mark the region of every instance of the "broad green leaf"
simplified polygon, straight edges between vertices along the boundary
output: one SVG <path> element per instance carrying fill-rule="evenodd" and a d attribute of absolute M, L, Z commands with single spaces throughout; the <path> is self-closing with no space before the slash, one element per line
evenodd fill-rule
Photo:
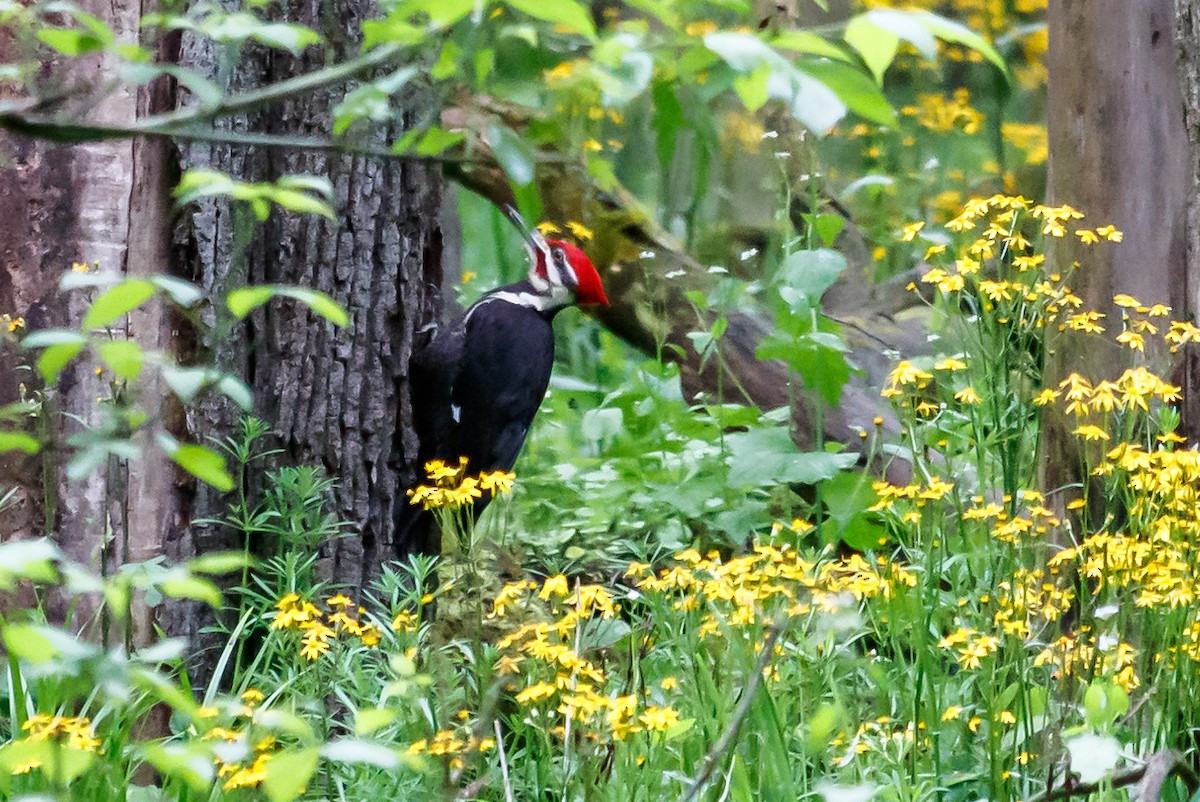
<path fill-rule="evenodd" d="M 0 588 L 11 590 L 14 580 L 31 580 L 35 582 L 58 582 L 59 575 L 55 564 L 63 559 L 61 551 L 51 542 L 45 538 L 39 538 L 34 540 L 16 541 L 0 544 Z"/>
<path fill-rule="evenodd" d="M 852 467 L 858 459 L 856 454 L 833 454 L 822 452 L 800 452 L 790 438 L 788 431 L 783 426 L 733 433 L 727 436 L 726 441 L 730 451 L 728 484 L 734 487 L 754 487 L 785 483 L 797 483 L 812 484 L 832 477 L 842 470 Z"/>
<path fill-rule="evenodd" d="M 219 609 L 221 602 L 221 594 L 216 585 L 209 580 L 199 577 L 189 575 L 182 572 L 178 575 L 171 576 L 157 583 L 158 587 L 165 596 L 175 599 L 187 599 L 205 602 L 215 609 Z M 188 447 L 182 445 L 181 450 Z"/>
<path fill-rule="evenodd" d="M 44 664 L 62 660 L 73 662 L 90 657 L 98 652 L 98 647 L 85 641 L 76 638 L 60 629 L 43 625 L 18 623 L 5 625 L 2 631 L 3 641 L 8 651 L 23 661 L 35 664 Z"/>
<path fill-rule="evenodd" d="M 362 28 L 364 39 L 363 45 L 366 50 L 381 44 L 392 44 L 404 46 L 415 45 L 424 41 L 427 35 L 424 28 L 413 25 L 406 21 L 402 13 L 393 11 L 386 19 L 362 22 Z"/>
<path fill-rule="evenodd" d="M 103 50 L 106 43 L 92 33 L 75 29 L 44 27 L 37 30 L 37 37 L 44 43 L 66 56 L 76 57 L 88 53 Z"/>
<path fill-rule="evenodd" d="M 36 454 L 40 449 L 42 444 L 35 438 L 22 432 L 0 431 L 0 453 L 12 451 L 19 451 L 29 454 Z"/>
<path fill-rule="evenodd" d="M 170 276 L 156 276 L 150 279 L 156 287 L 166 293 L 179 307 L 190 308 L 203 298 L 203 293 L 194 283 Z"/>
<path fill-rule="evenodd" d="M 172 459 L 192 475 L 223 492 L 233 490 L 234 482 L 226 467 L 224 458 L 215 451 L 199 445 L 185 444 L 178 447 L 171 455 Z"/>
<path fill-rule="evenodd" d="M 591 15 L 586 6 L 574 0 L 505 0 L 506 5 L 535 18 L 560 25 L 569 30 L 580 34 L 591 41 L 596 41 L 597 35 Z"/>
<path fill-rule="evenodd" d="M 788 255 L 778 270 L 775 279 L 781 290 L 788 288 L 799 293 L 809 307 L 816 307 L 821 297 L 834 283 L 839 275 L 847 267 L 846 258 L 836 251 L 828 249 L 799 250 Z"/>
<path fill-rule="evenodd" d="M 942 40 L 962 45 L 980 53 L 995 65 L 1007 76 L 1008 71 L 1004 60 L 991 44 L 979 34 L 960 23 L 929 12 L 917 12 L 924 22 L 930 32 Z"/>
<path fill-rule="evenodd" d="M 1081 783 L 1096 783 L 1110 774 L 1120 760 L 1121 750 L 1120 743 L 1113 737 L 1088 733 L 1066 740 L 1071 771 L 1077 773 Z"/>
<path fill-rule="evenodd" d="M 773 48 L 799 53 L 820 56 L 845 62 L 852 60 L 847 52 L 817 34 L 807 31 L 783 31 L 770 41 Z"/>
<path fill-rule="evenodd" d="M 415 151 L 421 156 L 433 156 L 438 155 L 465 140 L 466 134 L 461 131 L 448 131 L 434 125 L 421 135 L 415 146 Z"/>
<path fill-rule="evenodd" d="M 188 570 L 198 573 L 217 575 L 228 574 L 240 570 L 248 565 L 252 565 L 254 561 L 241 552 L 230 551 L 202 555 L 187 562 Z"/>
<path fill-rule="evenodd" d="M 276 296 L 292 298 L 306 305 L 316 314 L 343 328 L 349 325 L 349 317 L 345 309 L 325 293 L 312 289 L 279 285 L 267 285 L 237 289 L 231 292 L 226 301 L 228 308 L 239 319 L 244 318 L 247 314 Z"/>
<path fill-rule="evenodd" d="M 874 77 L 877 83 L 882 84 L 884 74 L 893 61 L 898 50 L 900 37 L 877 24 L 865 14 L 854 18 L 848 23 L 843 37 L 860 55 Z"/>
<path fill-rule="evenodd" d="M 912 45 L 928 60 L 936 60 L 937 56 L 936 40 L 922 14 L 906 10 L 890 9 L 877 9 L 866 12 L 863 16 L 875 26 L 896 36 Z"/>
<path fill-rule="evenodd" d="M 82 344 L 63 343 L 47 347 L 37 359 L 37 368 L 47 385 L 53 384 L 66 365 L 79 354 L 83 347 Z"/>
<path fill-rule="evenodd" d="M 349 323 L 349 316 L 345 309 L 328 295 L 320 291 L 306 288 L 286 286 L 281 286 L 276 288 L 279 295 L 297 300 L 309 307 L 311 311 L 340 327 L 345 328 Z"/>
<path fill-rule="evenodd" d="M 535 178 L 535 153 L 532 147 L 510 128 L 499 123 L 490 127 L 491 144 L 494 155 L 512 183 L 517 186 L 522 187 L 529 185 Z"/>
<path fill-rule="evenodd" d="M 329 760 L 349 764 L 364 764 L 386 769 L 395 769 L 401 764 L 396 752 L 384 745 L 363 740 L 346 738 L 328 742 L 321 750 L 322 756 Z"/>
<path fill-rule="evenodd" d="M 245 412 L 249 413 L 253 407 L 253 400 L 250 388 L 236 376 L 225 374 L 217 382 L 217 388 L 235 403 Z"/>
<path fill-rule="evenodd" d="M 361 708 L 356 712 L 354 730 L 359 737 L 369 735 L 392 723 L 397 717 L 396 711 L 384 708 Z"/>
<path fill-rule="evenodd" d="M 126 279 L 105 291 L 93 301 L 85 315 L 82 326 L 85 330 L 105 327 L 111 324 L 152 297 L 155 292 L 155 285 L 146 279 Z"/>
<path fill-rule="evenodd" d="M 740 73 L 752 73 L 763 65 L 771 67 L 766 89 L 770 98 L 784 102 L 795 119 L 819 135 L 824 135 L 845 115 L 847 107 L 829 87 L 799 70 L 780 54 L 753 34 L 736 32 L 715 32 L 704 36 L 705 47 L 720 56 L 731 68 Z"/>
<path fill-rule="evenodd" d="M 211 368 L 188 367 L 182 367 L 171 365 L 164 365 L 161 370 L 161 374 L 164 380 L 179 399 L 186 404 L 192 402 L 200 391 L 214 379 L 214 372 Z"/>
<path fill-rule="evenodd" d="M 748 111 L 753 112 L 757 111 L 769 100 L 768 89 L 768 83 L 771 73 L 771 67 L 764 63 L 750 73 L 737 76 L 733 83 L 735 91 Z"/>
<path fill-rule="evenodd" d="M 226 305 L 235 318 L 243 320 L 250 312 L 268 302 L 277 293 L 273 285 L 265 285 L 235 289 L 230 292 L 226 299 Z"/>
<path fill-rule="evenodd" d="M 129 340 L 112 340 L 103 342 L 96 346 L 99 356 L 112 372 L 123 379 L 134 380 L 139 376 L 145 360 L 145 356 L 142 349 L 136 342 Z"/>
<path fill-rule="evenodd" d="M 262 784 L 262 789 L 270 802 L 289 802 L 304 793 L 308 783 L 317 769 L 320 751 L 313 747 L 300 749 L 290 749 L 276 753 L 266 765 L 266 776 Z"/>
<path fill-rule="evenodd" d="M 181 444 L 168 435 L 160 433 L 157 438 L 161 447 L 176 463 L 190 474 L 223 492 L 233 489 L 234 483 L 232 476 L 228 473 L 224 458 L 218 453 L 206 447 L 193 444 Z"/>
<path fill-rule="evenodd" d="M 840 62 L 803 60 L 796 65 L 799 70 L 815 78 L 834 92 L 851 111 L 872 122 L 894 128 L 897 122 L 895 110 L 878 85 L 859 69 Z"/>
<path fill-rule="evenodd" d="M 150 742 L 141 748 L 142 755 L 162 776 L 182 781 L 196 794 L 201 794 L 209 789 L 215 776 L 215 767 L 211 751 L 203 744 L 197 742 L 181 743 L 164 743 Z"/>
<path fill-rule="evenodd" d="M 336 220 L 336 216 L 331 206 L 324 201 L 310 194 L 293 190 L 277 188 L 270 193 L 271 200 L 278 205 L 292 212 L 303 214 L 315 214 L 331 220 Z"/>
<path fill-rule="evenodd" d="M 65 344 L 77 345 L 81 347 L 87 343 L 87 336 L 77 330 L 59 329 L 45 329 L 32 332 L 22 339 L 21 345 L 26 348 L 42 348 L 54 345 Z"/>

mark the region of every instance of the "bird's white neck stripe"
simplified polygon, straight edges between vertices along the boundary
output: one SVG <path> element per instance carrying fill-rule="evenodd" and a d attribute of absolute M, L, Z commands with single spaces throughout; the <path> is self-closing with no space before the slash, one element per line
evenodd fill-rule
<path fill-rule="evenodd" d="M 503 290 L 492 293 L 479 300 L 467 313 L 466 320 L 477 308 L 494 301 L 503 301 L 514 305 L 533 309 L 542 312 L 570 305 L 570 292 L 565 286 L 557 285 L 549 288 L 547 293 L 515 292 Z"/>

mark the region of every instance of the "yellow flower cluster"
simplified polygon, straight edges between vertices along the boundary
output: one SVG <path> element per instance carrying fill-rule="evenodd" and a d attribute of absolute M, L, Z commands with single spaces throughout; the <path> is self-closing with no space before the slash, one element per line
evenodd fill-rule
<path fill-rule="evenodd" d="M 1071 609 L 1076 597 L 1075 590 L 1067 583 L 1061 581 L 1057 568 L 1052 566 L 1047 569 L 1018 569 L 1010 580 L 999 582 L 995 600 L 997 609 L 993 615 L 993 624 L 1004 634 L 1028 640 L 1040 635 L 1049 625 L 1059 621 Z"/>
<path fill-rule="evenodd" d="M 668 706 L 643 704 L 637 695 L 608 690 L 610 678 L 600 666 L 579 654 L 575 647 L 582 627 L 595 618 L 612 619 L 620 609 L 608 591 L 600 585 L 578 584 L 572 590 L 565 576 L 555 575 L 540 583 L 526 579 L 505 586 L 494 599 L 492 618 L 504 618 L 515 610 L 529 607 L 535 598 L 559 611 L 555 621 L 529 623 L 518 627 L 496 643 L 501 655 L 496 668 L 499 674 L 524 674 L 527 684 L 514 696 L 517 703 L 531 708 L 531 720 L 548 721 L 550 733 L 565 737 L 567 723 L 584 727 L 584 737 L 601 744 L 609 739 L 623 740 L 635 733 L 667 730 L 679 721 L 677 712 Z M 554 724 L 547 714 L 560 716 L 561 724 Z"/>
<path fill-rule="evenodd" d="M 968 135 L 977 133 L 986 119 L 984 115 L 970 104 L 970 93 L 965 87 L 958 87 L 949 98 L 940 94 L 922 93 L 917 95 L 915 106 L 906 106 L 901 109 L 901 113 L 916 118 L 920 125 L 935 133 L 947 133 L 953 131 L 960 131 Z"/>
<path fill-rule="evenodd" d="M 1131 645 L 1115 638 L 1096 637 L 1085 628 L 1076 636 L 1062 636 L 1045 647 L 1033 660 L 1036 666 L 1052 666 L 1055 678 L 1075 676 L 1094 677 L 1108 677 L 1128 692 L 1140 687 L 1141 681 L 1136 672 L 1137 650 Z"/>
<path fill-rule="evenodd" d="M 993 635 L 979 632 L 972 628 L 966 628 L 960 627 L 939 640 L 937 647 L 954 651 L 956 660 L 963 669 L 974 669 L 980 667 L 984 658 L 997 651 L 1000 645 L 1000 639 Z"/>
<path fill-rule="evenodd" d="M 99 754 L 102 742 L 95 736 L 93 727 L 88 717 L 77 717 L 43 714 L 39 713 L 28 718 L 21 727 L 25 739 L 36 742 L 54 741 L 70 749 Z M 11 774 L 16 775 L 27 774 L 43 766 L 43 760 L 34 758 L 14 766 L 11 770 Z"/>
<path fill-rule="evenodd" d="M 266 778 L 266 768 L 278 748 L 278 743 L 274 736 L 265 735 L 255 739 L 246 758 L 235 761 L 226 761 L 216 756 L 217 776 L 223 781 L 222 786 L 224 790 L 259 787 Z M 258 706 L 264 701 L 265 695 L 259 690 L 251 688 L 241 694 L 241 704 L 233 708 L 234 722 L 229 726 L 211 726 L 202 734 L 202 740 L 247 745 L 251 740 Z M 198 718 L 207 719 L 221 715 L 219 710 L 212 708 L 203 708 Z"/>
<path fill-rule="evenodd" d="M 462 726 L 452 729 L 440 729 L 429 738 L 423 738 L 411 743 L 406 751 L 411 756 L 425 755 L 448 759 L 447 764 L 451 771 L 461 771 L 466 765 L 463 755 L 474 753 L 485 753 L 496 748 L 495 738 L 488 737 L 480 738 L 472 732 L 465 722 Z M 460 718 L 469 718 L 469 711 L 461 711 Z"/>
<path fill-rule="evenodd" d="M 458 466 L 451 466 L 440 460 L 429 461 L 425 466 L 428 482 L 407 491 L 410 505 L 420 504 L 425 509 L 457 509 L 472 504 L 486 493 L 490 496 L 510 493 L 515 477 L 513 473 L 502 471 L 492 471 L 473 476 L 466 474 L 468 459 L 460 456 Z"/>
<path fill-rule="evenodd" d="M 340 593 L 328 598 L 325 603 L 328 609 L 324 611 L 295 593 L 288 593 L 276 605 L 277 613 L 271 625 L 272 630 L 299 630 L 302 634 L 299 654 L 310 662 L 316 660 L 331 648 L 331 643 L 341 635 L 358 639 L 364 647 L 374 647 L 381 641 L 381 633 L 373 623 L 361 621 L 359 617 L 365 614 L 365 609 L 356 605 L 350 598 Z"/>

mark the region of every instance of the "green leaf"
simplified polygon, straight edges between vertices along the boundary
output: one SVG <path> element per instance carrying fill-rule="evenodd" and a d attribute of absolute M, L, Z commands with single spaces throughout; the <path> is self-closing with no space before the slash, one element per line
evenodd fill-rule
<path fill-rule="evenodd" d="M 447 131 L 437 126 L 432 126 L 420 138 L 415 145 L 415 149 L 418 154 L 424 156 L 433 156 L 438 155 L 453 147 L 466 139 L 466 134 L 461 131 Z"/>
<path fill-rule="evenodd" d="M 225 374 L 217 382 L 217 388 L 235 403 L 245 412 L 249 413 L 253 407 L 253 400 L 250 388 L 236 376 Z"/>
<path fill-rule="evenodd" d="M 185 280 L 169 276 L 155 276 L 151 280 L 156 287 L 164 292 L 179 306 L 185 308 L 192 307 L 204 297 L 202 291 L 194 284 Z"/>
<path fill-rule="evenodd" d="M 232 573 L 252 564 L 254 561 L 241 552 L 233 551 L 226 551 L 206 554 L 188 561 L 186 565 L 190 571 L 203 574 L 220 575 Z"/>
<path fill-rule="evenodd" d="M 380 708 L 361 708 L 356 712 L 354 730 L 356 735 L 361 736 L 369 735 L 392 723 L 398 717 L 395 710 Z"/>
<path fill-rule="evenodd" d="M 280 285 L 266 285 L 254 287 L 240 288 L 229 293 L 225 303 L 238 320 L 243 318 L 251 311 L 277 296 L 295 299 L 309 307 L 311 311 L 343 328 L 349 325 L 349 317 L 345 309 L 325 293 L 312 289 Z"/>
<path fill-rule="evenodd" d="M 793 252 L 787 256 L 778 270 L 775 279 L 782 293 L 784 287 L 799 293 L 797 297 L 810 308 L 815 308 L 819 303 L 821 296 L 834 284 L 839 274 L 847 267 L 846 258 L 836 251 L 828 249 L 813 249 Z"/>
<path fill-rule="evenodd" d="M 728 484 L 734 487 L 754 487 L 786 483 L 812 484 L 832 477 L 842 470 L 852 467 L 858 459 L 856 454 L 833 454 L 822 452 L 800 452 L 792 441 L 787 430 L 781 426 L 734 433 L 727 436 L 727 444 L 730 450 Z"/>
<path fill-rule="evenodd" d="M 141 752 L 145 759 L 159 772 L 166 777 L 182 781 L 198 796 L 209 789 L 215 774 L 215 768 L 210 750 L 204 745 L 196 742 L 184 743 L 165 743 L 149 742 L 142 747 Z"/>
<path fill-rule="evenodd" d="M 97 653 L 98 647 L 78 639 L 63 631 L 53 627 L 41 625 L 16 623 L 5 625 L 2 631 L 2 638 L 9 653 L 24 661 L 35 664 L 46 664 L 61 660 L 73 662 L 87 658 Z"/>
<path fill-rule="evenodd" d="M 362 764 L 375 766 L 384 769 L 395 769 L 401 764 L 396 752 L 382 744 L 356 739 L 345 738 L 329 742 L 321 749 L 321 753 L 326 759 L 347 764 Z"/>
<path fill-rule="evenodd" d="M 123 379 L 132 380 L 136 379 L 140 373 L 144 363 L 145 357 L 142 349 L 137 343 L 130 340 L 112 340 L 100 343 L 96 348 L 102 360 L 112 372 Z"/>
<path fill-rule="evenodd" d="M 22 432 L 0 431 L 0 453 L 12 451 L 19 451 L 29 454 L 36 454 L 40 449 L 42 444 L 35 438 Z"/>
<path fill-rule="evenodd" d="M 762 64 L 751 73 L 740 75 L 734 79 L 733 84 L 735 91 L 748 111 L 756 112 L 768 101 L 768 81 L 771 75 L 771 67 L 767 64 Z"/>
<path fill-rule="evenodd" d="M 45 537 L 33 540 L 16 541 L 0 544 L 0 588 L 11 589 L 15 580 L 28 580 L 49 583 L 59 581 L 59 575 L 55 564 L 63 559 L 62 551 Z"/>
<path fill-rule="evenodd" d="M 53 384 L 57 377 L 70 361 L 78 355 L 83 348 L 82 344 L 64 343 L 47 347 L 37 359 L 37 368 L 47 385 Z"/>
<path fill-rule="evenodd" d="M 93 302 L 85 315 L 82 326 L 85 330 L 106 327 L 143 303 L 155 294 L 155 285 L 149 281 L 142 279 L 126 279 L 105 291 Z"/>
<path fill-rule="evenodd" d="M 180 444 L 167 434 L 159 434 L 158 441 L 165 452 L 181 467 L 193 476 L 223 492 L 233 490 L 234 480 L 227 470 L 224 458 L 218 453 L 206 447 L 193 444 Z"/>
<path fill-rule="evenodd" d="M 230 292 L 226 299 L 226 305 L 235 318 L 240 320 L 245 318 L 250 312 L 266 303 L 277 294 L 273 285 L 263 285 L 236 289 Z"/>
<path fill-rule="evenodd" d="M 858 52 L 874 77 L 877 83 L 882 84 L 884 74 L 893 61 L 898 50 L 900 38 L 889 30 L 876 24 L 867 14 L 854 17 L 847 25 L 844 36 L 845 40 Z"/>
<path fill-rule="evenodd" d="M 850 56 L 842 49 L 820 36 L 809 31 L 795 30 L 782 32 L 770 41 L 774 48 L 803 54 L 814 55 L 846 62 L 851 60 Z"/>
<path fill-rule="evenodd" d="M 867 120 L 889 127 L 895 127 L 897 120 L 895 110 L 878 85 L 859 69 L 840 62 L 804 60 L 797 64 L 798 69 L 815 78 L 834 92 L 850 110 Z"/>
<path fill-rule="evenodd" d="M 302 214 L 315 214 L 331 220 L 336 220 L 336 216 L 332 207 L 324 201 L 307 193 L 293 190 L 277 188 L 270 193 L 270 199 L 278 205 L 290 211 Z"/>
<path fill-rule="evenodd" d="M 794 118 L 819 135 L 825 134 L 845 115 L 847 107 L 829 87 L 800 71 L 779 53 L 752 34 L 736 32 L 713 32 L 704 37 L 705 47 L 718 55 L 733 69 L 742 74 L 751 73 L 765 65 L 771 67 L 766 89 L 769 97 L 784 102 Z"/>
<path fill-rule="evenodd" d="M 37 35 L 38 39 L 63 55 L 74 57 L 103 50 L 106 43 L 95 35 L 81 30 L 45 27 L 38 30 Z"/>
<path fill-rule="evenodd" d="M 262 784 L 263 791 L 271 802 L 290 802 L 302 794 L 317 768 L 319 756 L 319 749 L 315 748 L 291 749 L 276 753 L 266 765 L 266 776 Z"/>
<path fill-rule="evenodd" d="M 161 370 L 161 374 L 164 380 L 179 399 L 186 404 L 192 402 L 200 391 L 214 379 L 214 371 L 209 368 L 181 367 L 172 365 L 164 365 Z"/>
<path fill-rule="evenodd" d="M 582 35 L 590 41 L 596 41 L 597 37 L 596 30 L 590 14 L 586 7 L 575 0 L 504 0 L 507 5 L 532 17 L 559 25 Z"/>
<path fill-rule="evenodd" d="M 942 40 L 962 45 L 975 50 L 980 53 L 997 67 L 1007 76 L 1008 71 L 1004 60 L 991 44 L 979 34 L 962 24 L 929 12 L 917 12 L 917 16 L 921 18 L 930 32 Z"/>
<path fill-rule="evenodd" d="M 512 183 L 520 188 L 532 183 L 535 177 L 535 153 L 532 147 L 510 128 L 499 123 L 490 127 L 491 144 L 494 155 Z"/>
<path fill-rule="evenodd" d="M 280 286 L 276 288 L 279 295 L 297 300 L 309 307 L 312 312 L 342 328 L 348 327 L 349 317 L 345 309 L 328 295 L 320 291 L 306 288 L 286 286 Z"/>
<path fill-rule="evenodd" d="M 217 586 L 209 580 L 181 573 L 162 580 L 156 583 L 161 592 L 167 597 L 175 599 L 188 599 L 204 602 L 215 609 L 219 609 L 221 604 L 221 593 Z"/>

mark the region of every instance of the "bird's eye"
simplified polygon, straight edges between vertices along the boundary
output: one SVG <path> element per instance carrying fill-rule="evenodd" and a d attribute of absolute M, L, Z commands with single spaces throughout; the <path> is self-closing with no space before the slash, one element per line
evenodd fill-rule
<path fill-rule="evenodd" d="M 556 262 L 560 264 L 565 264 L 566 260 L 565 253 L 561 248 L 555 248 L 553 254 Z"/>

